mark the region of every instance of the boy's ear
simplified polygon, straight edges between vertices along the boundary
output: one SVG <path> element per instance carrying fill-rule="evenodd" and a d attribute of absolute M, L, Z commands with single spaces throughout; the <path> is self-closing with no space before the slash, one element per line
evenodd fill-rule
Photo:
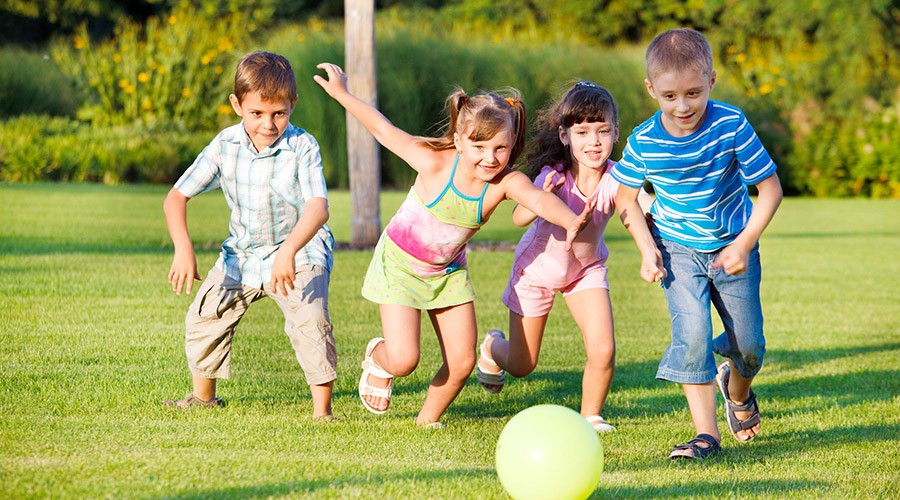
<path fill-rule="evenodd" d="M 644 81 L 645 86 L 649 94 L 653 99 L 657 98 L 653 89 L 653 86 L 651 81 L 647 77 Z"/>
<path fill-rule="evenodd" d="M 229 100 L 231 104 L 233 109 L 237 115 L 242 117 L 242 114 L 241 105 L 236 95 L 234 94 L 230 94 L 229 96 Z"/>
<path fill-rule="evenodd" d="M 295 97 L 291 103 L 290 109 L 290 113 L 289 114 L 293 112 L 299 99 L 299 95 L 298 97 Z"/>
<path fill-rule="evenodd" d="M 714 87 L 717 75 L 715 70 L 712 70 L 710 77 L 710 91 Z"/>

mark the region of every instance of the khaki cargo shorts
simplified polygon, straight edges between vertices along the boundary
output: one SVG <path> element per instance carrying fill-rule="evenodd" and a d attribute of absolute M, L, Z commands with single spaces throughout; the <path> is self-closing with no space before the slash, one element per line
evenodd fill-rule
<path fill-rule="evenodd" d="M 236 326 L 253 302 L 267 296 L 275 301 L 285 316 L 285 330 L 295 351 L 297 360 L 304 372 L 308 385 L 319 385 L 336 379 L 337 354 L 328 309 L 328 291 L 330 274 L 322 265 L 303 265 L 297 269 L 294 288 L 287 297 L 270 289 L 268 283 L 259 290 L 226 276 L 222 270 L 212 267 L 202 284 L 186 316 L 186 354 L 190 371 L 194 375 L 206 378 L 230 378 L 231 345 Z"/>

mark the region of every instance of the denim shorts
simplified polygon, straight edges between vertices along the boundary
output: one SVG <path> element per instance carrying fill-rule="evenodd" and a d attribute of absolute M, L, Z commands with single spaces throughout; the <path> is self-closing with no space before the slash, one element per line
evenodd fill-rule
<path fill-rule="evenodd" d="M 715 354 L 731 359 L 740 375 L 747 378 L 755 376 L 761 367 L 766 349 L 760 295 L 761 269 L 758 243 L 750 253 L 747 272 L 733 276 L 726 274 L 724 269 L 711 267 L 721 251 L 703 252 L 657 236 L 656 243 L 663 256 L 663 263 L 669 276 L 660 282 L 665 294 L 672 324 L 672 340 L 659 365 L 657 378 L 683 384 L 704 384 L 714 380 L 716 373 Z M 713 339 L 711 306 L 715 308 L 726 330 Z"/>

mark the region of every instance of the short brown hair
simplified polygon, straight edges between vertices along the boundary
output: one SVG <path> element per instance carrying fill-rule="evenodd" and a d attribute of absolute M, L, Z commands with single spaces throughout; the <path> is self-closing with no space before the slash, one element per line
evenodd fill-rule
<path fill-rule="evenodd" d="M 235 76 L 234 93 L 240 103 L 246 95 L 257 91 L 263 101 L 286 101 L 295 102 L 298 95 L 295 75 L 289 62 L 285 57 L 269 52 L 254 52 L 243 57 L 238 64 Z"/>
<path fill-rule="evenodd" d="M 711 75 L 713 70 L 712 51 L 711 47 L 704 35 L 692 29 L 684 28 L 667 30 L 659 34 L 653 39 L 646 51 L 646 65 L 647 77 L 652 80 L 655 76 L 668 71 L 680 71 L 686 69 L 699 71 L 706 75 Z"/>

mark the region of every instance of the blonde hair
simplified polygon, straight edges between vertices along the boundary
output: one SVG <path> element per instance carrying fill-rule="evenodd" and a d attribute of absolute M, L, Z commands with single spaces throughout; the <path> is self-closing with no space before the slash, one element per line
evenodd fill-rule
<path fill-rule="evenodd" d="M 298 96 L 295 75 L 289 62 L 285 57 L 269 52 L 254 52 L 243 57 L 238 64 L 236 72 L 233 92 L 240 103 L 249 93 L 257 92 L 263 101 L 286 101 L 295 102 Z"/>
<path fill-rule="evenodd" d="M 478 141 L 489 140 L 502 130 L 507 129 L 513 134 L 513 143 L 510 153 L 509 165 L 513 165 L 525 147 L 526 117 L 526 110 L 520 94 L 516 89 L 508 88 L 502 91 L 507 97 L 502 96 L 496 92 L 480 92 L 472 96 L 467 95 L 461 88 L 455 88 L 447 98 L 445 105 L 447 117 L 443 134 L 437 137 L 420 137 L 423 143 L 435 150 L 450 149 L 454 147 L 454 134 L 459 133 L 468 133 L 469 140 Z"/>
<path fill-rule="evenodd" d="M 711 75 L 713 70 L 712 49 L 704 35 L 692 29 L 684 28 L 668 30 L 657 35 L 648 46 L 645 56 L 647 76 L 650 81 L 659 74 L 671 71 L 693 70 L 698 71 L 706 75 Z"/>

